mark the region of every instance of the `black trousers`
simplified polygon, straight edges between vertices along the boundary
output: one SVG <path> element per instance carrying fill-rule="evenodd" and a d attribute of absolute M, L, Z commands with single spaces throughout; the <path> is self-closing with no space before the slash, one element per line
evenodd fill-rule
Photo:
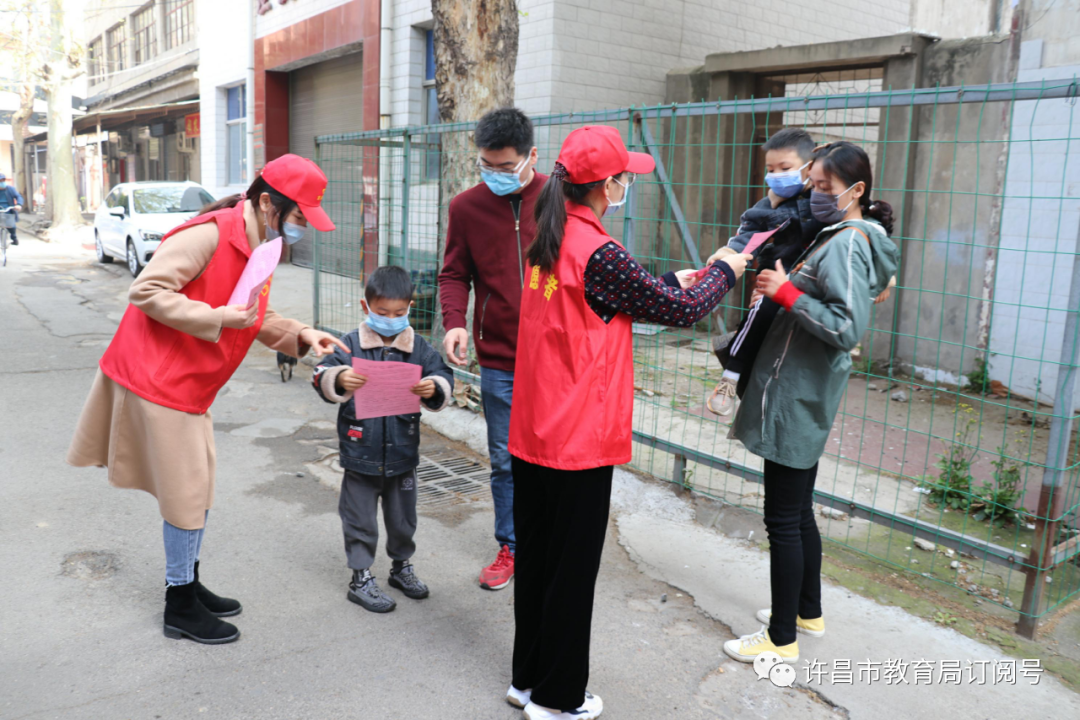
<path fill-rule="evenodd" d="M 762 298 L 760 302 L 755 306 L 751 310 L 741 323 L 730 347 L 730 358 L 726 365 L 725 370 L 740 374 L 750 370 L 767 334 L 770 327 L 781 306 L 769 298 Z"/>
<path fill-rule="evenodd" d="M 515 489 L 513 510 L 517 543 L 515 557 L 515 636 L 513 656 L 513 685 L 520 690 L 531 689 L 533 703 L 562 711 L 575 710 L 583 704 L 589 673 L 589 653 L 594 593 L 607 527 L 613 470 L 611 466 L 579 471 L 565 471 L 538 466 L 515 457 L 511 458 Z"/>
<path fill-rule="evenodd" d="M 794 469 L 766 460 L 764 464 L 764 518 L 770 545 L 771 614 L 769 637 L 779 647 L 796 641 L 796 616 L 812 620 L 821 617 L 821 584 L 820 580 L 822 544 L 813 509 L 813 492 L 818 469 L 817 463 L 810 469 Z"/>

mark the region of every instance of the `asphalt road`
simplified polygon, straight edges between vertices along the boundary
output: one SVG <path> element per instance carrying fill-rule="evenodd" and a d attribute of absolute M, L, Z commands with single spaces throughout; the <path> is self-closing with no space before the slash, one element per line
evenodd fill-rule
<path fill-rule="evenodd" d="M 368 613 L 345 599 L 348 581 L 334 491 L 309 471 L 334 443 L 333 408 L 321 402 L 309 386 L 310 369 L 300 365 L 292 382 L 282 384 L 271 351 L 256 346 L 213 407 L 218 457 L 217 500 L 209 519 L 203 554 L 203 579 L 213 590 L 242 600 L 241 640 L 228 646 L 207 646 L 162 637 L 164 573 L 160 518 L 151 495 L 108 487 L 104 469 L 75 469 L 64 464 L 65 451 L 99 359 L 124 310 L 130 277 L 121 265 L 97 266 L 82 245 L 46 245 L 25 237 L 0 275 L 0 338 L 4 339 L 0 397 L 0 718 L 475 718 L 514 719 L 522 715 L 503 701 L 510 678 L 513 589 L 489 593 L 476 586 L 476 573 L 495 556 L 492 508 L 483 502 L 421 512 L 416 569 L 432 588 L 431 599 L 418 602 L 400 598 L 397 611 L 383 616 Z M 753 686 L 753 674 L 718 675 L 722 641 L 730 637 L 726 627 L 706 617 L 687 596 L 642 574 L 617 542 L 613 523 L 599 583 L 594 624 L 591 689 L 605 699 L 607 718 L 767 717 L 773 712 L 802 717 L 832 717 L 835 712 L 806 692 L 757 687 L 761 702 L 734 702 Z M 290 300 L 307 295 L 306 287 L 287 288 L 287 278 L 275 281 L 275 292 Z M 428 432 L 424 449 L 461 450 Z M 374 569 L 385 577 L 390 562 L 383 556 Z M 276 431 L 250 427 L 266 420 Z"/>

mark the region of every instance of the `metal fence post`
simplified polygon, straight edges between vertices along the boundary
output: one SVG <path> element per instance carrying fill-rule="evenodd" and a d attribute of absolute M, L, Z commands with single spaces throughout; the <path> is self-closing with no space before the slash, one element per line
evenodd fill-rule
<path fill-rule="evenodd" d="M 320 287 L 320 247 L 321 243 L 320 234 L 317 230 L 313 239 L 312 255 L 313 277 L 313 323 L 316 328 L 321 328 Z M 316 138 L 315 149 L 315 162 L 322 169 L 322 145 Z"/>
<path fill-rule="evenodd" d="M 634 256 L 635 232 L 635 225 L 634 216 L 636 208 L 635 196 L 637 192 L 630 192 L 627 200 L 623 224 L 623 246 L 630 255 Z M 631 147 L 636 146 L 639 135 L 638 122 L 632 106 L 629 113 L 629 123 L 630 143 Z"/>
<path fill-rule="evenodd" d="M 1048 571 L 1053 570 L 1055 555 L 1054 548 L 1060 523 L 1063 494 L 1063 482 L 1066 471 L 1074 414 L 1074 396 L 1080 350 L 1080 230 L 1078 228 L 1065 323 L 1047 452 L 1036 519 L 1035 539 L 1032 546 L 1017 632 L 1033 640 L 1037 632 L 1040 603 Z"/>
<path fill-rule="evenodd" d="M 411 168 L 411 135 L 407 130 L 403 136 L 403 160 L 402 185 L 401 232 L 401 258 L 402 266 L 408 269 L 409 265 L 409 220 Z"/>
<path fill-rule="evenodd" d="M 686 456 L 677 453 L 673 455 L 672 482 L 686 488 Z"/>

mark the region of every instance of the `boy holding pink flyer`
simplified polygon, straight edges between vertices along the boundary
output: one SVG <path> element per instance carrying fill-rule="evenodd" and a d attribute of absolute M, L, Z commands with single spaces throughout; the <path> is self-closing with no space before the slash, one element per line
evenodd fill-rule
<path fill-rule="evenodd" d="M 413 600 L 429 597 L 429 588 L 418 578 L 410 562 L 415 550 L 417 486 L 416 469 L 419 463 L 420 405 L 432 411 L 442 410 L 451 400 L 454 380 L 452 372 L 437 352 L 409 326 L 409 311 L 412 306 L 413 284 L 408 273 L 398 266 L 379 267 L 368 279 L 362 304 L 367 317 L 361 327 L 341 339 L 351 352 L 338 350 L 317 366 L 313 379 L 314 388 L 325 401 L 339 404 L 338 421 L 341 466 L 345 469 L 339 502 L 348 566 L 353 570 L 347 598 L 372 612 L 383 613 L 395 610 L 396 602 L 381 589 L 371 571 L 378 542 L 377 506 L 381 496 L 387 537 L 386 550 L 392 561 L 388 584 Z"/>

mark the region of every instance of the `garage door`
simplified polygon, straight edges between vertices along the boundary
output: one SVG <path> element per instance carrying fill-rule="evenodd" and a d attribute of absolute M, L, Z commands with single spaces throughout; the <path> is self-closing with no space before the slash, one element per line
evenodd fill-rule
<path fill-rule="evenodd" d="M 358 52 L 298 69 L 290 73 L 290 152 L 315 160 L 315 137 L 320 135 L 362 131 L 363 104 L 362 85 L 362 54 Z M 294 264 L 310 266 L 312 261 L 312 238 L 315 230 L 309 230 L 307 238 L 292 247 L 292 256 Z"/>

